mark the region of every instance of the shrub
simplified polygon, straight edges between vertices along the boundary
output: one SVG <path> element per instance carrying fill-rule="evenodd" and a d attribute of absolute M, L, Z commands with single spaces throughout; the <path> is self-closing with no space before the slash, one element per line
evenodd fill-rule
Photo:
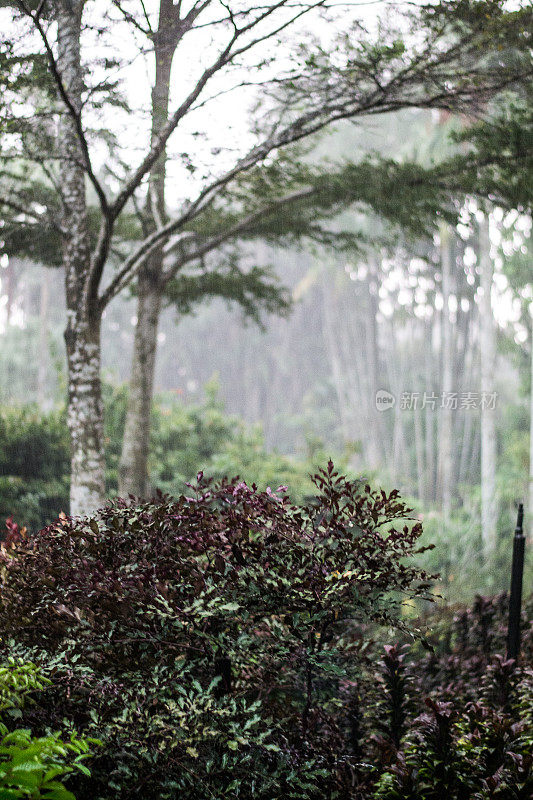
<path fill-rule="evenodd" d="M 267 451 L 261 426 L 248 424 L 238 417 L 226 413 L 223 402 L 218 398 L 218 383 L 212 380 L 205 388 L 205 398 L 201 403 L 185 405 L 169 393 L 159 395 L 152 417 L 150 473 L 153 486 L 171 494 L 181 494 L 188 483 L 200 470 L 219 481 L 226 475 L 240 475 L 248 484 L 255 483 L 264 490 L 268 485 L 289 485 L 292 499 L 297 501 L 312 493 L 313 487 L 308 474 L 316 469 L 316 459 L 313 464 L 275 452 Z"/>
<path fill-rule="evenodd" d="M 412 565 L 421 524 L 406 524 L 409 511 L 394 492 L 388 495 L 340 477 L 331 464 L 314 477 L 318 497 L 298 508 L 281 492 L 261 491 L 235 480 L 214 484 L 200 476 L 187 495 L 174 500 L 164 496 L 137 507 L 118 500 L 87 520 L 63 520 L 4 553 L 0 622 L 10 649 L 34 657 L 55 681 L 29 715 L 33 725 L 52 726 L 63 720 L 105 741 L 94 763 L 91 778 L 78 778 L 75 791 L 79 799 L 142 797 L 147 790 L 159 798 L 315 798 L 348 796 L 358 756 L 344 734 L 348 723 L 343 691 L 360 677 L 362 632 L 368 625 L 406 629 L 401 613 L 402 597 L 428 596 L 428 576 Z"/>
<path fill-rule="evenodd" d="M 406 655 L 399 646 L 392 645 L 385 645 L 384 654 L 378 665 L 380 669 L 376 704 L 378 712 L 376 724 L 380 733 L 395 749 L 399 748 L 401 741 L 407 730 L 407 723 L 410 707 L 410 680 L 405 668 L 404 662 Z"/>
<path fill-rule="evenodd" d="M 418 716 L 408 728 L 400 742 L 400 749 L 389 760 L 386 768 L 378 778 L 373 796 L 382 800 L 435 800 L 442 798 L 453 800 L 525 800 L 533 795 L 533 629 L 531 625 L 531 599 L 524 604 L 522 653 L 519 664 L 504 658 L 507 617 L 507 596 L 501 595 L 493 598 L 477 596 L 471 608 L 444 609 L 427 620 L 433 630 L 428 636 L 434 652 L 424 655 L 411 651 L 409 668 L 413 679 L 412 698 L 418 698 Z"/>
<path fill-rule="evenodd" d="M 530 725 L 533 688 L 531 670 L 526 670 L 516 677 L 517 687 L 522 695 L 522 703 L 526 702 L 529 707 L 528 714 L 518 707 L 508 715 L 496 706 L 480 703 L 470 703 L 461 710 L 451 704 L 426 699 L 427 711 L 418 718 L 394 764 L 379 778 L 374 797 L 383 800 L 442 800 L 465 800 L 497 798 L 501 800 L 525 799 L 530 797 L 533 790 L 532 752 L 533 738 Z"/>
<path fill-rule="evenodd" d="M 260 426 L 246 426 L 241 419 L 227 414 L 221 401 L 217 399 L 215 383 L 206 387 L 206 396 L 203 402 L 186 406 L 170 392 L 156 397 L 153 408 L 149 469 L 153 486 L 165 492 L 180 494 L 201 468 L 215 479 L 238 471 L 250 483 L 255 482 L 263 488 L 277 481 L 290 485 L 292 496 L 299 499 L 313 489 L 309 478 L 310 464 L 275 453 L 267 452 Z M 55 521 L 61 511 L 68 512 L 70 477 L 70 447 L 64 410 L 41 413 L 35 406 L 0 409 L 0 522 L 11 516 L 19 524 L 35 532 Z M 114 497 L 118 489 L 118 475 L 127 403 L 127 387 L 104 384 L 105 422 L 104 436 L 106 493 Z"/>
<path fill-rule="evenodd" d="M 55 412 L 41 414 L 33 406 L 20 409 L 4 409 L 0 411 L 0 521 L 13 516 L 15 521 L 35 531 L 52 522 L 62 510 L 68 509 L 68 498 L 70 461 L 68 436 L 64 414 Z"/>

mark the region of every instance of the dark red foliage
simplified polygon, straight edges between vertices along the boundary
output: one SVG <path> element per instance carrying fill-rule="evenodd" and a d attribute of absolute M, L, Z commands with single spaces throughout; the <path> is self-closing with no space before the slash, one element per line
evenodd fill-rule
<path fill-rule="evenodd" d="M 55 669 L 48 707 L 42 710 L 41 723 L 55 725 L 66 719 L 108 740 L 90 795 L 127 794 L 141 781 L 154 786 L 184 781 L 187 770 L 208 761 L 227 763 L 208 737 L 195 744 L 177 742 L 168 711 L 176 701 L 176 684 L 198 686 L 205 692 L 215 678 L 214 703 L 262 702 L 261 745 L 239 744 L 258 770 L 284 769 L 280 786 L 293 775 L 312 786 L 335 786 L 352 774 L 358 757 L 356 717 L 352 715 L 352 744 L 346 742 L 347 709 L 339 707 L 340 681 L 355 679 L 360 663 L 361 631 L 370 625 L 405 628 L 399 605 L 405 597 L 429 598 L 431 577 L 413 565 L 421 526 L 395 493 L 375 492 L 339 475 L 331 464 L 314 477 L 318 496 L 305 507 L 292 506 L 283 492 L 260 491 L 237 480 L 213 484 L 200 474 L 188 497 L 162 497 L 139 506 L 119 500 L 89 519 L 61 519 L 12 551 L 3 551 L 0 622 L 7 643 Z M 243 785 L 260 786 L 240 749 L 233 769 L 241 772 Z M 146 729 L 147 711 L 159 721 L 151 733 Z M 139 753 L 147 749 L 150 768 L 139 766 Z M 31 711 L 35 723 L 40 712 L 38 706 Z M 168 762 L 169 747 L 177 748 Z"/>
<path fill-rule="evenodd" d="M 2 540 L 6 547 L 11 547 L 22 542 L 26 536 L 27 532 L 26 526 L 21 528 L 13 519 L 13 516 L 9 516 L 5 521 L 5 525 L 8 533 L 4 535 Z"/>
<path fill-rule="evenodd" d="M 524 608 L 521 664 L 505 661 L 507 597 L 477 598 L 472 608 L 443 609 L 416 622 L 428 632 L 413 639 L 399 607 L 403 597 L 430 598 L 430 578 L 413 565 L 421 527 L 395 493 L 376 492 L 338 475 L 331 464 L 316 477 L 317 497 L 304 507 L 293 507 L 283 492 L 262 492 L 237 480 L 213 484 L 200 476 L 187 497 L 161 497 L 142 505 L 117 500 L 86 521 L 63 518 L 32 539 L 20 538 L 1 549 L 0 624 L 4 653 L 40 662 L 54 684 L 24 714 L 34 729 L 59 728 L 66 722 L 103 739 L 104 746 L 93 764 L 93 777 L 74 786 L 78 800 L 139 798 L 149 790 L 160 798 L 216 798 L 330 800 L 474 800 L 526 800 L 532 787 L 529 727 L 533 718 L 533 636 L 531 604 Z M 384 645 L 379 631 L 384 626 L 394 638 Z"/>
<path fill-rule="evenodd" d="M 215 487 L 200 475 L 188 498 L 161 497 L 158 502 L 132 507 L 122 500 L 106 507 L 90 520 L 64 518 L 18 546 L 16 559 L 5 551 L 1 557 L 6 569 L 3 585 L 4 609 L 1 613 L 4 631 L 33 639 L 40 634 L 43 648 L 52 649 L 63 636 L 84 630 L 89 636 L 93 658 L 111 659 L 116 669 L 122 660 L 164 653 L 167 646 L 151 604 L 166 602 L 187 634 L 188 647 L 195 647 L 195 612 L 191 607 L 195 597 L 213 587 L 224 602 L 241 601 L 243 610 L 223 622 L 232 626 L 243 623 L 243 615 L 255 625 L 274 614 L 283 618 L 288 632 L 295 630 L 294 615 L 319 615 L 322 629 L 336 628 L 346 616 L 394 624 L 397 620 L 394 605 L 381 602 L 388 592 L 427 595 L 430 577 L 403 561 L 413 554 L 421 528 L 420 523 L 398 529 L 391 527 L 396 519 L 404 521 L 409 512 L 395 493 L 361 491 L 359 484 L 346 481 L 330 468 L 317 476 L 316 483 L 323 494 L 307 508 L 292 507 L 286 497 L 256 490 L 239 481 L 223 482 Z M 20 626 L 21 618 L 32 616 L 30 627 Z M 115 622 L 113 634 L 109 638 L 110 621 Z M 123 633 L 131 628 L 131 637 Z"/>
<path fill-rule="evenodd" d="M 380 671 L 380 696 L 378 702 L 381 712 L 376 722 L 379 731 L 397 750 L 408 728 L 408 717 L 411 704 L 410 677 L 405 667 L 406 648 L 398 645 L 385 645 L 383 656 L 379 663 Z"/>

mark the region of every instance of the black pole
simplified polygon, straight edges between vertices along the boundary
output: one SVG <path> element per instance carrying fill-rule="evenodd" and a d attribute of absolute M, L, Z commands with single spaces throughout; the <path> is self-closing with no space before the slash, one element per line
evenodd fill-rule
<path fill-rule="evenodd" d="M 513 552 L 509 609 L 509 614 L 507 644 L 507 658 L 517 660 L 520 652 L 520 626 L 523 572 L 524 564 L 525 538 L 523 531 L 523 517 L 524 511 L 522 502 L 518 507 L 517 524 L 515 530 L 513 542 Z"/>

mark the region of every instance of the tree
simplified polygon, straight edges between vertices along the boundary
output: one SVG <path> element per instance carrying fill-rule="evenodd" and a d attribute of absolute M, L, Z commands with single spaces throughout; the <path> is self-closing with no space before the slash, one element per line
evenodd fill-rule
<path fill-rule="evenodd" d="M 281 56 L 290 32 L 313 12 L 334 12 L 321 0 L 295 5 L 286 0 L 257 5 L 196 0 L 186 8 L 178 1 L 163 30 L 181 45 L 192 32 L 207 31 L 210 43 L 192 81 L 180 83 L 181 95 L 133 170 L 117 169 L 113 197 L 96 173 L 93 139 L 109 145 L 109 159 L 113 162 L 112 133 L 98 128 L 98 113 L 118 100 L 115 81 L 117 36 L 121 14 L 128 35 L 134 36 L 141 25 L 126 3 L 115 2 L 103 22 L 87 0 L 42 0 L 38 3 L 17 0 L 16 30 L 20 32 L 14 54 L 12 36 L 5 46 L 3 59 L 23 81 L 39 38 L 39 56 L 47 58 L 47 80 L 54 85 L 58 99 L 28 118 L 26 104 L 32 98 L 13 80 L 3 102 L 3 124 L 8 134 L 2 158 L 9 168 L 15 158 L 40 167 L 53 198 L 46 206 L 33 200 L 20 171 L 5 169 L 1 205 L 19 212 L 23 218 L 50 224 L 61 236 L 68 318 L 66 333 L 69 393 L 68 420 L 72 450 L 71 514 L 85 513 L 101 504 L 104 496 L 100 367 L 100 331 L 102 314 L 109 303 L 141 271 L 155 252 L 173 253 L 175 271 L 194 263 L 276 209 L 301 202 L 320 190 L 312 185 L 290 194 L 277 194 L 264 204 L 258 196 L 253 210 L 236 207 L 233 224 L 203 236 L 190 228 L 214 207 L 226 187 L 280 150 L 317 132 L 335 121 L 410 107 L 470 109 L 502 88 L 531 74 L 531 64 L 506 53 L 528 49 L 524 33 L 532 16 L 529 8 L 507 13 L 502 2 L 453 0 L 409 10 L 400 20 L 384 18 L 373 36 L 345 11 L 343 33 L 332 50 L 315 41 L 300 47 L 286 70 L 265 54 L 264 44 L 279 45 L 274 54 Z M 264 100 L 258 111 L 265 123 L 254 128 L 250 149 L 239 148 L 233 159 L 223 149 L 220 164 L 191 185 L 179 210 L 167 220 L 157 214 L 155 230 L 146 233 L 139 244 L 126 254 L 117 235 L 118 224 L 147 183 L 154 186 L 154 171 L 174 131 L 224 90 L 247 91 L 250 84 L 261 82 Z M 106 28 L 112 30 L 111 49 L 89 69 L 84 59 L 95 31 L 99 34 L 98 47 L 104 49 Z M 96 233 L 89 212 L 89 187 L 100 208 Z M 418 39 L 404 43 L 401 31 L 407 17 Z M 119 252 L 121 264 L 104 282 L 114 252 Z"/>
<path fill-rule="evenodd" d="M 529 456 L 530 460 L 529 469 L 529 490 L 528 494 L 529 506 L 530 528 L 533 533 L 533 302 L 530 306 L 531 324 L 530 349 L 531 370 L 530 381 L 530 445 Z"/>
<path fill-rule="evenodd" d="M 446 197 L 445 180 L 432 170 L 422 170 L 418 164 L 408 161 L 401 164 L 383 158 L 341 165 L 324 174 L 320 166 L 309 166 L 305 160 L 312 156 L 293 146 L 271 164 L 249 172 L 219 198 L 223 205 L 214 209 L 210 216 L 198 221 L 193 233 L 212 231 L 214 235 L 238 225 L 243 212 L 236 214 L 235 207 L 245 209 L 247 222 L 235 235 L 231 248 L 224 242 L 210 254 L 183 269 L 171 261 L 165 269 L 165 259 L 149 261 L 158 268 L 137 283 L 137 317 L 131 381 L 121 466 L 120 494 L 144 496 L 148 493 L 147 461 L 158 316 L 164 300 L 174 305 L 180 314 L 189 311 L 194 303 L 213 296 L 221 296 L 238 303 L 248 316 L 258 318 L 261 310 L 285 312 L 288 308 L 287 300 L 269 272 L 260 267 L 244 268 L 243 263 L 250 260 L 247 242 L 266 241 L 281 247 L 300 247 L 306 240 L 329 250 L 359 250 L 365 235 L 345 219 L 339 222 L 338 215 L 343 208 L 359 205 L 398 228 L 418 232 L 429 224 Z M 382 185 L 388 186 L 389 196 L 384 196 Z M 375 388 L 366 395 L 370 399 L 375 393 Z M 290 198 L 286 205 L 278 198 Z"/>
<path fill-rule="evenodd" d="M 145 496 L 149 493 L 148 470 L 149 434 L 158 318 L 163 294 L 173 302 L 195 283 L 195 279 L 178 274 L 172 268 L 165 270 L 162 264 L 162 253 L 159 249 L 150 258 L 150 270 L 145 266 L 139 274 L 137 285 L 138 297 L 134 351 L 125 434 L 121 462 L 119 494 Z M 377 390 L 377 359 L 375 321 L 376 315 L 376 290 L 374 256 L 369 256 L 368 301 L 375 311 L 366 315 L 365 335 L 367 344 L 365 392 L 362 405 L 372 404 Z M 154 90 L 152 96 L 152 125 L 165 122 L 168 115 L 168 101 L 170 77 L 170 51 L 168 46 L 164 49 L 158 36 L 153 36 L 156 65 Z M 444 413 L 448 421 L 442 426 L 441 447 L 441 463 L 443 504 L 445 517 L 449 518 L 451 499 L 452 461 L 451 414 L 448 408 Z M 252 283 L 237 271 L 229 287 L 222 273 L 214 271 L 207 275 L 203 264 L 204 273 L 197 279 L 206 291 L 198 293 L 198 299 L 217 294 L 238 299 L 240 283 Z M 382 449 L 379 415 L 365 428 L 367 435 L 373 438 L 366 456 L 366 466 L 377 467 Z M 273 215 L 268 226 L 262 225 L 256 235 L 283 241 L 291 229 L 286 218 L 286 213 L 283 209 L 281 215 Z M 164 213 L 164 156 L 161 156 L 157 170 L 158 187 L 148 194 L 144 222 L 147 230 L 146 217 L 153 206 L 152 197 L 158 197 L 157 207 L 160 213 Z M 307 226 L 300 217 L 292 233 L 296 236 L 316 239 L 317 219 L 311 217 Z M 279 183 L 281 175 L 288 192 L 287 172 L 298 160 L 298 154 L 290 153 L 290 162 L 276 165 L 270 180 Z M 418 444 L 419 482 L 424 474 L 420 425 L 414 425 Z M 451 325 L 448 315 L 443 313 L 444 336 L 448 344 L 445 351 L 451 354 Z M 389 217 L 390 222 L 400 215 L 381 209 L 381 213 Z M 166 12 L 163 3 L 160 8 L 159 30 Z M 331 244 L 339 246 L 343 236 L 332 236 Z M 412 216 L 407 220 L 407 227 L 412 230 L 414 220 Z M 166 69 L 157 69 L 158 59 L 167 65 Z M 257 299 L 261 301 L 262 285 L 259 281 Z M 393 200 L 400 206 L 404 198 L 393 196 Z M 451 379 L 451 360 L 449 362 L 447 385 Z M 416 187 L 420 190 L 420 175 L 416 173 Z M 377 203 L 361 196 L 371 206 Z M 340 191 L 339 200 L 343 202 L 345 195 Z M 404 181 L 409 182 L 409 175 L 404 173 Z M 254 235 L 254 229 L 245 232 L 250 236 Z M 354 386 L 350 391 L 352 407 Z M 306 184 L 300 175 L 300 185 Z M 152 215 L 151 224 L 156 225 Z M 221 257 L 217 254 L 214 263 Z"/>
<path fill-rule="evenodd" d="M 442 225 L 439 232 L 441 256 L 441 279 L 442 298 L 441 327 L 442 381 L 442 404 L 439 435 L 439 493 L 442 506 L 443 524 L 446 529 L 450 519 L 452 500 L 452 476 L 453 468 L 452 435 L 453 412 L 450 400 L 453 390 L 453 354 L 454 350 L 453 327 L 450 315 L 450 300 L 452 293 L 452 239 L 450 230 L 447 225 Z"/>
<path fill-rule="evenodd" d="M 222 275 L 220 270 L 192 276 L 176 276 L 176 265 L 165 263 L 163 251 L 160 246 L 152 252 L 139 270 L 136 281 L 137 306 L 134 345 L 124 434 L 119 473 L 119 495 L 133 494 L 144 498 L 149 492 L 148 457 L 150 442 L 150 426 L 159 317 L 164 296 L 171 297 L 175 304 L 190 307 L 193 303 L 214 295 L 236 299 L 248 313 L 257 316 L 257 308 L 285 310 L 288 306 L 282 293 L 267 276 L 257 270 L 246 277 L 236 268 Z M 153 48 L 155 70 L 151 114 L 151 147 L 155 144 L 162 129 L 168 122 L 171 71 L 173 59 L 180 40 L 181 19 L 178 6 L 171 0 L 160 0 L 157 30 L 153 30 L 148 19 L 148 28 L 142 28 Z M 162 220 L 169 221 L 165 200 L 166 148 L 162 149 L 160 157 L 151 169 L 144 210 L 139 214 L 143 234 L 147 236 L 154 232 Z"/>
<path fill-rule="evenodd" d="M 479 226 L 479 264 L 481 275 L 480 285 L 482 292 L 480 307 L 480 340 L 482 404 L 481 417 L 481 528 L 484 547 L 488 553 L 496 546 L 497 532 L 496 464 L 497 457 L 496 440 L 496 410 L 489 398 L 493 392 L 493 384 L 496 362 L 496 337 L 495 324 L 492 306 L 493 266 L 490 250 L 490 231 L 488 215 L 485 214 Z"/>
<path fill-rule="evenodd" d="M 515 209 L 531 218 L 533 174 L 533 108 L 531 86 L 526 84 L 521 90 L 505 94 L 488 119 L 461 133 L 457 140 L 469 142 L 472 154 L 482 165 L 471 178 L 471 184 L 481 188 L 486 195 L 506 208 Z M 479 259 L 482 293 L 480 313 L 481 390 L 488 393 L 493 391 L 492 384 L 495 372 L 496 346 L 496 333 L 491 301 L 494 267 L 490 252 L 489 217 L 486 212 L 479 227 Z M 496 411 L 489 403 L 482 410 L 481 453 L 482 534 L 486 551 L 493 549 L 497 539 L 496 460 Z M 531 290 L 530 242 L 525 246 L 525 260 L 519 256 L 506 265 L 506 273 L 513 291 L 523 306 L 524 324 L 527 330 L 530 324 L 526 298 Z M 504 162 L 498 167 L 490 163 L 489 153 L 497 149 L 504 153 L 511 151 L 522 155 L 522 170 L 512 170 Z M 533 406 L 530 399 L 530 481 L 529 495 L 530 513 L 533 506 Z M 533 360 L 533 337 L 530 354 Z"/>

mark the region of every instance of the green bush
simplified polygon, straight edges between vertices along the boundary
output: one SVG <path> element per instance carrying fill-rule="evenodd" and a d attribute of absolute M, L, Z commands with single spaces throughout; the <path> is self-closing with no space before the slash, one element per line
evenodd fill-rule
<path fill-rule="evenodd" d="M 341 478 L 330 466 L 316 477 L 317 497 L 293 507 L 283 493 L 256 490 L 237 480 L 213 484 L 202 477 L 176 500 L 162 496 L 140 506 L 117 500 L 90 519 L 62 520 L 31 538 L 16 538 L 0 552 L 2 650 L 38 664 L 52 682 L 29 706 L 5 711 L 21 715 L 24 726 L 46 737 L 52 729 L 79 730 L 104 742 L 91 764 L 91 776 L 79 771 L 67 779 L 78 800 L 127 800 L 152 794 L 160 800 L 282 800 L 527 800 L 532 791 L 533 653 L 532 598 L 526 601 L 523 614 L 521 662 L 504 661 L 508 597 L 476 597 L 473 607 L 445 607 L 408 625 L 404 608 L 418 598 L 430 599 L 429 578 L 414 565 L 420 554 L 421 528 L 395 493 L 387 494 Z"/>
<path fill-rule="evenodd" d="M 66 741 L 58 732 L 39 737 L 32 736 L 30 730 L 17 728 L 11 731 L 5 723 L 0 721 L 0 800 L 75 800 L 74 796 L 65 786 L 62 781 L 76 772 L 89 776 L 91 771 L 82 763 L 90 754 L 91 745 L 98 744 L 97 740 L 80 738 L 73 732 Z M 21 718 L 24 703 L 37 691 L 43 690 L 51 682 L 43 677 L 37 667 L 10 659 L 7 664 L 0 666 L 0 714 L 11 721 Z"/>
<path fill-rule="evenodd" d="M 41 414 L 34 406 L 0 410 L 0 528 L 5 519 L 11 516 L 19 523 L 34 531 L 38 530 L 56 519 L 60 511 L 68 509 L 70 456 L 68 434 L 64 412 Z"/>
<path fill-rule="evenodd" d="M 225 475 L 239 475 L 250 485 L 254 483 L 261 489 L 282 485 L 288 485 L 292 498 L 299 501 L 314 491 L 309 475 L 328 458 L 318 450 L 312 460 L 306 461 L 267 451 L 260 425 L 246 425 L 241 418 L 226 414 L 223 403 L 218 397 L 218 387 L 215 380 L 206 386 L 204 401 L 196 404 L 185 405 L 172 393 L 159 394 L 155 400 L 152 417 L 151 443 L 149 469 L 153 488 L 176 496 L 184 491 L 187 483 L 200 471 L 219 480 Z M 106 415 L 105 420 L 106 483 L 108 495 L 115 495 L 118 488 L 118 472 L 127 402 L 127 387 L 112 387 L 108 385 L 104 387 Z M 340 465 L 345 465 L 341 458 Z"/>
<path fill-rule="evenodd" d="M 221 479 L 226 475 L 238 475 L 250 485 L 254 483 L 261 489 L 283 485 L 288 486 L 293 499 L 299 501 L 314 491 L 309 475 L 326 459 L 318 452 L 312 462 L 287 457 L 276 452 L 266 451 L 261 425 L 246 425 L 241 418 L 226 414 L 223 403 L 218 397 L 218 386 L 215 380 L 206 385 L 204 401 L 197 404 L 185 405 L 171 393 L 158 395 L 153 410 L 149 468 L 153 487 L 177 496 L 200 470 L 216 479 Z M 113 402 L 107 402 L 108 419 L 123 420 L 121 413 L 113 409 Z M 123 427 L 112 434 L 120 444 L 115 450 L 117 473 Z M 119 391 L 114 394 L 116 406 L 125 403 L 125 395 Z"/>
<path fill-rule="evenodd" d="M 238 418 L 226 414 L 222 402 L 217 399 L 216 384 L 207 386 L 205 401 L 187 407 L 173 395 L 160 395 L 154 405 L 149 465 L 153 488 L 178 495 L 200 470 L 217 478 L 227 474 L 241 474 L 250 484 L 254 482 L 264 488 L 282 483 L 290 486 L 293 497 L 301 499 L 312 490 L 309 474 L 313 469 L 312 465 L 274 453 L 267 453 L 260 428 L 247 426 Z M 70 456 L 68 433 L 64 411 L 41 413 L 33 406 L 0 409 L 0 522 L 12 516 L 16 522 L 34 532 L 53 522 L 61 511 L 68 511 Z M 126 411 L 127 391 L 126 386 L 114 387 L 104 384 L 105 416 L 104 439 L 106 471 L 106 489 L 108 496 L 116 495 L 118 488 L 118 471 Z"/>
<path fill-rule="evenodd" d="M 417 510 L 424 525 L 423 544 L 433 543 L 435 547 L 420 557 L 420 565 L 431 572 L 439 573 L 441 577 L 437 589 L 448 603 L 467 602 L 477 593 L 489 595 L 498 594 L 509 589 L 510 582 L 514 527 L 516 523 L 516 507 L 505 516 L 506 527 L 502 527 L 496 546 L 490 555 L 485 554 L 481 537 L 478 512 L 471 510 L 456 510 L 444 526 L 442 515 L 435 511 L 421 512 L 420 503 L 411 503 Z M 533 548 L 526 548 L 524 575 L 524 586 L 533 585 Z"/>

